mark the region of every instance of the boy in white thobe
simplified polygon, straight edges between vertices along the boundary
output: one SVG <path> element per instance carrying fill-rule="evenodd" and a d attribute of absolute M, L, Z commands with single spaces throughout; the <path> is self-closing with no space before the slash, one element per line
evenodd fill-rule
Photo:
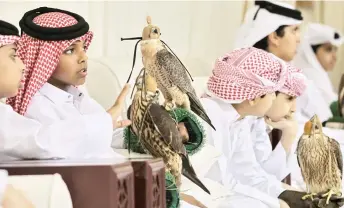
<path fill-rule="evenodd" d="M 252 137 L 257 159 L 264 169 L 269 173 L 274 175 L 280 180 L 284 179 L 290 172 L 290 167 L 292 164 L 292 153 L 291 149 L 297 135 L 297 120 L 291 116 L 296 110 L 296 97 L 301 95 L 304 90 L 306 80 L 299 75 L 293 76 L 292 83 L 287 82 L 283 89 L 277 94 L 276 99 L 271 107 L 265 116 L 270 126 L 282 130 L 282 138 L 273 151 L 267 130 L 270 130 L 266 123 L 264 118 L 252 118 L 251 123 L 251 127 Z M 283 60 L 287 62 L 291 61 L 295 55 L 298 44 L 300 40 L 299 35 L 299 26 L 302 22 L 302 17 L 301 12 L 297 10 L 289 4 L 280 2 L 272 2 L 262 3 L 265 1 L 256 1 L 256 6 L 248 10 L 243 24 L 240 28 L 235 43 L 236 47 L 247 47 L 252 46 L 272 53 Z M 301 87 L 292 89 L 295 85 Z"/>
<path fill-rule="evenodd" d="M 331 117 L 332 115 L 330 108 L 331 103 L 338 100 L 338 95 L 334 90 L 329 76 L 327 72 L 332 71 L 335 66 L 337 59 L 337 50 L 343 42 L 343 39 L 340 33 L 330 26 L 314 23 L 309 23 L 307 27 L 299 48 L 298 53 L 293 61 L 294 65 L 301 68 L 306 76 L 312 83 L 314 90 L 307 90 L 305 94 L 298 99 L 298 109 L 299 107 L 303 118 L 308 121 L 315 113 L 319 116 L 320 120 L 325 121 Z"/>
<path fill-rule="evenodd" d="M 77 117 L 60 120 L 44 124 L 34 120 L 26 118 L 14 111 L 11 107 L 0 102 L 0 155 L 1 160 L 17 158 L 36 158 L 40 159 L 44 158 L 89 157 L 112 157 L 116 156 L 110 146 L 112 138 L 112 130 L 118 126 L 117 119 L 119 115 L 127 93 L 130 87 L 126 86 L 120 96 L 116 105 L 107 112 L 94 112 L 87 115 L 80 115 Z M 24 69 L 23 63 L 16 54 L 17 48 L 16 44 L 20 35 L 6 35 L 0 35 L 0 51 L 1 55 L 0 70 L 0 98 L 12 97 L 17 94 L 21 81 Z M 18 103 L 10 102 L 16 109 L 19 113 Z M 33 77 L 29 72 L 25 75 Z M 22 88 L 20 92 L 24 92 Z"/>
<path fill-rule="evenodd" d="M 0 20 L 0 99 L 10 96 L 14 96 L 18 90 L 24 69 L 24 66 L 21 60 L 17 57 L 16 50 L 16 43 L 19 38 L 19 30 L 13 25 L 4 21 Z M 37 126 L 36 122 L 20 116 L 9 107 L 0 102 L 0 153 L 7 152 L 8 148 L 19 142 L 21 140 L 25 140 L 27 136 L 38 140 L 41 139 L 34 134 L 30 134 L 30 132 L 22 132 L 26 129 L 18 129 L 14 130 L 13 126 L 9 126 L 6 122 L 15 122 L 11 124 L 19 127 L 26 124 L 37 131 L 41 130 Z M 8 184 L 8 174 L 6 170 L 0 170 L 0 207 L 9 208 L 34 208 L 31 202 L 26 199 L 23 194 L 12 186 Z M 21 131 L 21 137 L 19 133 L 19 131 Z"/>
<path fill-rule="evenodd" d="M 287 69 L 292 67 L 286 65 L 284 62 L 273 55 L 258 49 L 252 48 L 241 49 L 236 50 L 218 59 L 213 70 L 213 74 L 208 81 L 208 91 L 205 98 L 202 98 L 202 103 L 217 130 L 215 132 L 208 127 L 207 132 L 208 142 L 216 147 L 223 154 L 219 160 L 211 169 L 207 175 L 207 177 L 224 185 L 230 193 L 221 203 L 220 207 L 289 207 L 284 201 L 278 200 L 278 197 L 286 190 L 282 187 L 282 183 L 272 175 L 266 173 L 256 159 L 253 147 L 250 130 L 250 118 L 245 118 L 248 116 L 264 116 L 271 106 L 275 96 L 275 91 L 281 89 L 289 73 Z"/>

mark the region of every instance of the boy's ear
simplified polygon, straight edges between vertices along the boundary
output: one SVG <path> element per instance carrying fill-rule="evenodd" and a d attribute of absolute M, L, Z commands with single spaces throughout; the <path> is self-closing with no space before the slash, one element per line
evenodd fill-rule
<path fill-rule="evenodd" d="M 280 37 L 278 36 L 276 32 L 272 32 L 274 33 L 270 33 L 268 36 L 268 45 L 272 45 L 276 47 L 280 46 L 279 45 L 279 41 Z"/>
<path fill-rule="evenodd" d="M 261 97 L 258 97 L 252 100 L 249 100 L 248 102 L 250 106 L 255 106 L 261 99 Z"/>

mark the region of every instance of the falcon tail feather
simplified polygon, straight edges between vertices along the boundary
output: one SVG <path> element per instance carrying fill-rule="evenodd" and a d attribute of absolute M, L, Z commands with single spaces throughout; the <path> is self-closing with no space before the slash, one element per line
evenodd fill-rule
<path fill-rule="evenodd" d="M 190 101 L 190 107 L 193 112 L 201 118 L 207 123 L 216 131 L 216 129 L 213 125 L 210 119 L 201 105 L 200 100 L 199 102 L 198 98 L 194 98 L 194 97 L 191 93 L 187 93 L 188 96 Z"/>
<path fill-rule="evenodd" d="M 189 160 L 188 156 L 182 155 L 181 154 L 182 160 L 182 173 L 183 175 L 194 183 L 207 193 L 210 194 L 210 192 L 206 187 L 198 178 Z"/>

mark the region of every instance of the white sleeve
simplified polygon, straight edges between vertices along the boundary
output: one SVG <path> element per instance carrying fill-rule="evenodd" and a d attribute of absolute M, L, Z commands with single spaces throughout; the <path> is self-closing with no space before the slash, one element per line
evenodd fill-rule
<path fill-rule="evenodd" d="M 273 175 L 267 173 L 257 161 L 253 148 L 253 144 L 248 131 L 246 131 L 248 124 L 247 127 L 243 126 L 240 126 L 241 130 L 237 137 L 233 151 L 232 157 L 228 166 L 233 168 L 233 174 L 235 178 L 239 180 L 242 184 L 254 187 L 270 196 L 277 198 L 284 190 L 281 181 Z"/>
<path fill-rule="evenodd" d="M 123 136 L 124 128 L 118 128 L 113 131 L 112 140 L 112 144 L 111 146 L 116 149 L 123 149 L 124 147 L 124 138 Z"/>
<path fill-rule="evenodd" d="M 281 143 L 279 142 L 275 148 L 269 156 L 267 160 L 263 162 L 262 166 L 266 172 L 276 176 L 279 180 L 282 180 L 290 174 L 291 170 L 290 166 L 292 155 L 291 153 L 287 154 Z"/>
<path fill-rule="evenodd" d="M 36 158 L 41 159 L 59 157 L 57 158 L 84 157 L 109 157 L 113 152 L 111 148 L 111 143 L 113 127 L 111 117 L 106 112 L 77 116 L 70 119 L 53 121 L 43 124 L 31 119 L 22 116 L 14 112 L 10 106 L 1 104 L 0 107 L 0 152 L 12 157 L 23 158 Z M 41 116 L 49 117 L 42 108 Z"/>
<path fill-rule="evenodd" d="M 230 154 L 235 147 L 234 147 L 228 132 L 228 125 L 217 118 L 218 113 L 210 101 L 208 103 L 206 99 L 201 99 L 202 103 L 216 129 L 216 132 L 204 122 L 202 122 L 207 137 L 206 140 L 208 144 L 213 145 L 216 149 L 222 153 L 218 160 L 210 169 L 205 177 L 218 182 L 225 186 L 229 193 L 235 192 L 261 201 L 273 208 L 280 208 L 279 202 L 277 197 L 283 190 L 281 183 L 274 188 L 276 190 L 272 190 L 273 188 L 264 188 L 266 181 L 266 177 L 261 180 L 257 179 L 255 175 L 250 172 L 253 168 L 253 173 L 257 173 L 254 167 L 248 168 L 248 172 L 246 172 L 242 169 L 244 175 L 247 175 L 249 183 L 244 183 L 237 175 L 233 175 L 234 170 L 238 168 L 237 165 L 246 165 L 246 159 L 249 163 L 253 162 L 247 157 L 244 158 L 238 154 L 233 158 Z M 244 159 L 242 161 L 238 161 L 240 157 Z M 270 193 L 274 191 L 274 194 Z M 238 160 L 234 162 L 233 160 Z M 235 164 L 235 166 L 231 165 Z"/>
<path fill-rule="evenodd" d="M 277 145 L 273 151 L 272 148 L 271 141 L 266 129 L 267 129 L 266 122 L 265 124 L 264 119 L 256 119 L 253 124 L 251 129 L 252 135 L 251 133 L 252 138 L 253 146 L 255 152 L 256 158 L 258 162 L 266 172 L 277 177 L 278 180 L 282 180 L 290 173 L 289 162 L 291 157 L 289 153 L 288 156 L 280 141 Z"/>

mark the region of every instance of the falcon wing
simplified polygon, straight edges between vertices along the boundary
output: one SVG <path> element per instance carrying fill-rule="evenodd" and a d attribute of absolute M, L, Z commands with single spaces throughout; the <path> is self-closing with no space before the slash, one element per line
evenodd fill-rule
<path fill-rule="evenodd" d="M 179 88 L 184 93 L 188 92 L 193 94 L 196 95 L 195 91 L 193 87 L 186 71 L 186 68 L 181 64 L 177 58 L 166 49 L 163 49 L 156 53 L 157 61 L 158 65 L 162 67 L 167 73 L 168 78 L 171 83 Z"/>
<path fill-rule="evenodd" d="M 341 173 L 341 179 L 343 176 L 343 160 L 341 151 L 340 146 L 340 144 L 334 139 L 330 138 L 331 148 L 334 153 L 335 154 L 338 166 L 339 169 Z"/>
<path fill-rule="evenodd" d="M 160 134 L 162 138 L 175 152 L 179 153 L 186 154 L 186 151 L 181 138 L 178 130 L 177 125 L 170 115 L 169 114 L 163 107 L 157 104 L 153 103 L 148 106 L 147 112 L 155 127 L 155 128 Z"/>
<path fill-rule="evenodd" d="M 148 108 L 148 113 L 153 122 L 156 129 L 160 134 L 163 140 L 176 152 L 180 154 L 182 159 L 182 174 L 201 188 L 206 192 L 210 194 L 210 192 L 198 178 L 191 164 L 187 155 L 186 151 L 175 122 L 166 110 L 161 106 L 157 104 L 152 103 Z"/>
<path fill-rule="evenodd" d="M 302 137 L 302 135 L 299 139 L 296 150 L 297 157 L 297 161 L 300 168 L 301 168 L 299 157 L 299 150 L 301 143 Z"/>
<path fill-rule="evenodd" d="M 179 61 L 175 56 L 166 49 L 161 49 L 157 54 L 157 62 L 160 67 L 165 71 L 171 84 L 176 86 L 184 93 L 189 97 L 191 110 L 194 112 L 211 126 L 215 131 L 215 127 L 212 124 L 210 119 L 206 113 L 192 85 L 185 68 Z"/>

